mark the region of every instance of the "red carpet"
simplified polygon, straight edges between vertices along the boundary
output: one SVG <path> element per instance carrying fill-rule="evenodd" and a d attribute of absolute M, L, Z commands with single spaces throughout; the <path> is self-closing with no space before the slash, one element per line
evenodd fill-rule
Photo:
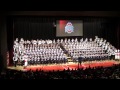
<path fill-rule="evenodd" d="M 66 71 L 69 67 L 70 71 L 72 68 L 73 70 L 78 68 L 78 65 L 79 64 L 67 64 L 69 65 L 65 64 L 67 65 L 48 65 L 44 66 L 46 65 L 40 66 L 29 66 L 25 69 L 27 70 L 31 70 L 30 69 L 34 71 L 37 69 L 40 70 L 40 69 L 46 71 L 50 71 L 55 70 L 53 71 L 60 70 L 58 71 L 63 70 L 65 69 Z M 90 66 L 91 67 L 96 67 L 101 66 L 106 67 L 114 65 L 112 64 L 116 64 L 116 62 L 114 61 L 108 61 L 106 62 L 102 62 L 90 63 L 82 64 L 79 68 L 84 68 L 84 69 Z"/>

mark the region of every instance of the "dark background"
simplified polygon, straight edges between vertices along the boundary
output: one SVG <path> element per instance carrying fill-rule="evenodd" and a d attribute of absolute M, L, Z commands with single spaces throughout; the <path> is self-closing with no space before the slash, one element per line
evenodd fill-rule
<path fill-rule="evenodd" d="M 12 59 L 13 53 L 12 55 L 13 49 L 13 40 L 14 42 L 15 38 L 19 38 L 20 39 L 21 37 L 25 39 L 25 40 L 38 39 L 58 39 L 59 37 L 57 37 L 56 36 L 56 30 L 55 23 L 56 25 L 56 20 L 62 19 L 66 19 L 66 20 L 70 19 L 75 20 L 83 20 L 83 37 L 77 37 L 78 39 L 83 38 L 94 38 L 96 35 L 100 37 L 101 38 L 105 39 L 108 41 L 117 48 L 120 48 L 119 41 L 120 35 L 119 37 L 120 23 L 120 12 L 116 11 L 0 11 L 1 12 L 0 17 L 0 53 L 3 58 L 3 66 L 5 69 L 7 65 L 6 62 L 7 62 L 6 57 L 6 52 L 9 51 L 10 55 L 10 65 L 12 65 Z M 75 37 L 67 37 L 70 38 L 77 38 Z M 59 38 L 64 38 L 66 37 L 61 37 Z"/>

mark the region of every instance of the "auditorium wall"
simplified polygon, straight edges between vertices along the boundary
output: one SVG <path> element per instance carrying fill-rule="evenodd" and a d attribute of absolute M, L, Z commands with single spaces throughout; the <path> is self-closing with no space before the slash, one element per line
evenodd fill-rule
<path fill-rule="evenodd" d="M 0 15 L 0 57 L 1 57 L 0 61 L 1 59 L 0 63 L 0 67 L 3 72 L 5 70 L 7 65 L 6 60 L 7 56 L 6 58 L 7 52 L 7 35 L 6 22 L 6 17 L 2 15 Z"/>

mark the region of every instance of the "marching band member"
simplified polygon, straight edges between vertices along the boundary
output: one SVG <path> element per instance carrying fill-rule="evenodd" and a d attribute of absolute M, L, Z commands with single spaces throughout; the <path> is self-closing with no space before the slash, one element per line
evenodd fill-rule
<path fill-rule="evenodd" d="M 24 61 L 24 70 L 28 65 L 28 57 L 25 53 L 23 57 Z"/>
<path fill-rule="evenodd" d="M 14 60 L 14 66 L 16 67 L 18 59 L 18 54 L 16 53 L 14 53 L 13 62 Z"/>

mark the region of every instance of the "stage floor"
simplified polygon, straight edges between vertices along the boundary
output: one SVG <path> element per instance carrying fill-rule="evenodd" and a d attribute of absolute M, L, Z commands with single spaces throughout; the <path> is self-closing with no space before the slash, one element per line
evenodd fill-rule
<path fill-rule="evenodd" d="M 24 67 L 22 66 L 16 66 L 18 67 L 11 66 L 7 68 L 10 69 L 17 70 L 21 71 L 19 70 L 23 71 L 27 71 L 31 69 L 32 71 L 36 71 L 37 68 L 37 70 L 50 71 L 54 71 L 52 70 L 56 71 L 59 70 L 60 71 L 65 69 L 66 70 L 69 68 L 71 71 L 73 69 L 74 70 L 78 68 L 78 64 L 79 63 L 68 62 L 70 63 L 62 64 L 54 64 L 40 65 L 35 65 L 27 66 L 24 70 Z M 85 68 L 92 67 L 90 68 L 95 67 L 101 66 L 106 67 L 112 66 L 114 64 L 120 64 L 120 61 L 108 60 L 106 61 L 99 61 L 95 62 L 97 61 L 91 62 L 86 62 L 82 63 L 79 67 L 80 68 L 87 69 Z"/>

